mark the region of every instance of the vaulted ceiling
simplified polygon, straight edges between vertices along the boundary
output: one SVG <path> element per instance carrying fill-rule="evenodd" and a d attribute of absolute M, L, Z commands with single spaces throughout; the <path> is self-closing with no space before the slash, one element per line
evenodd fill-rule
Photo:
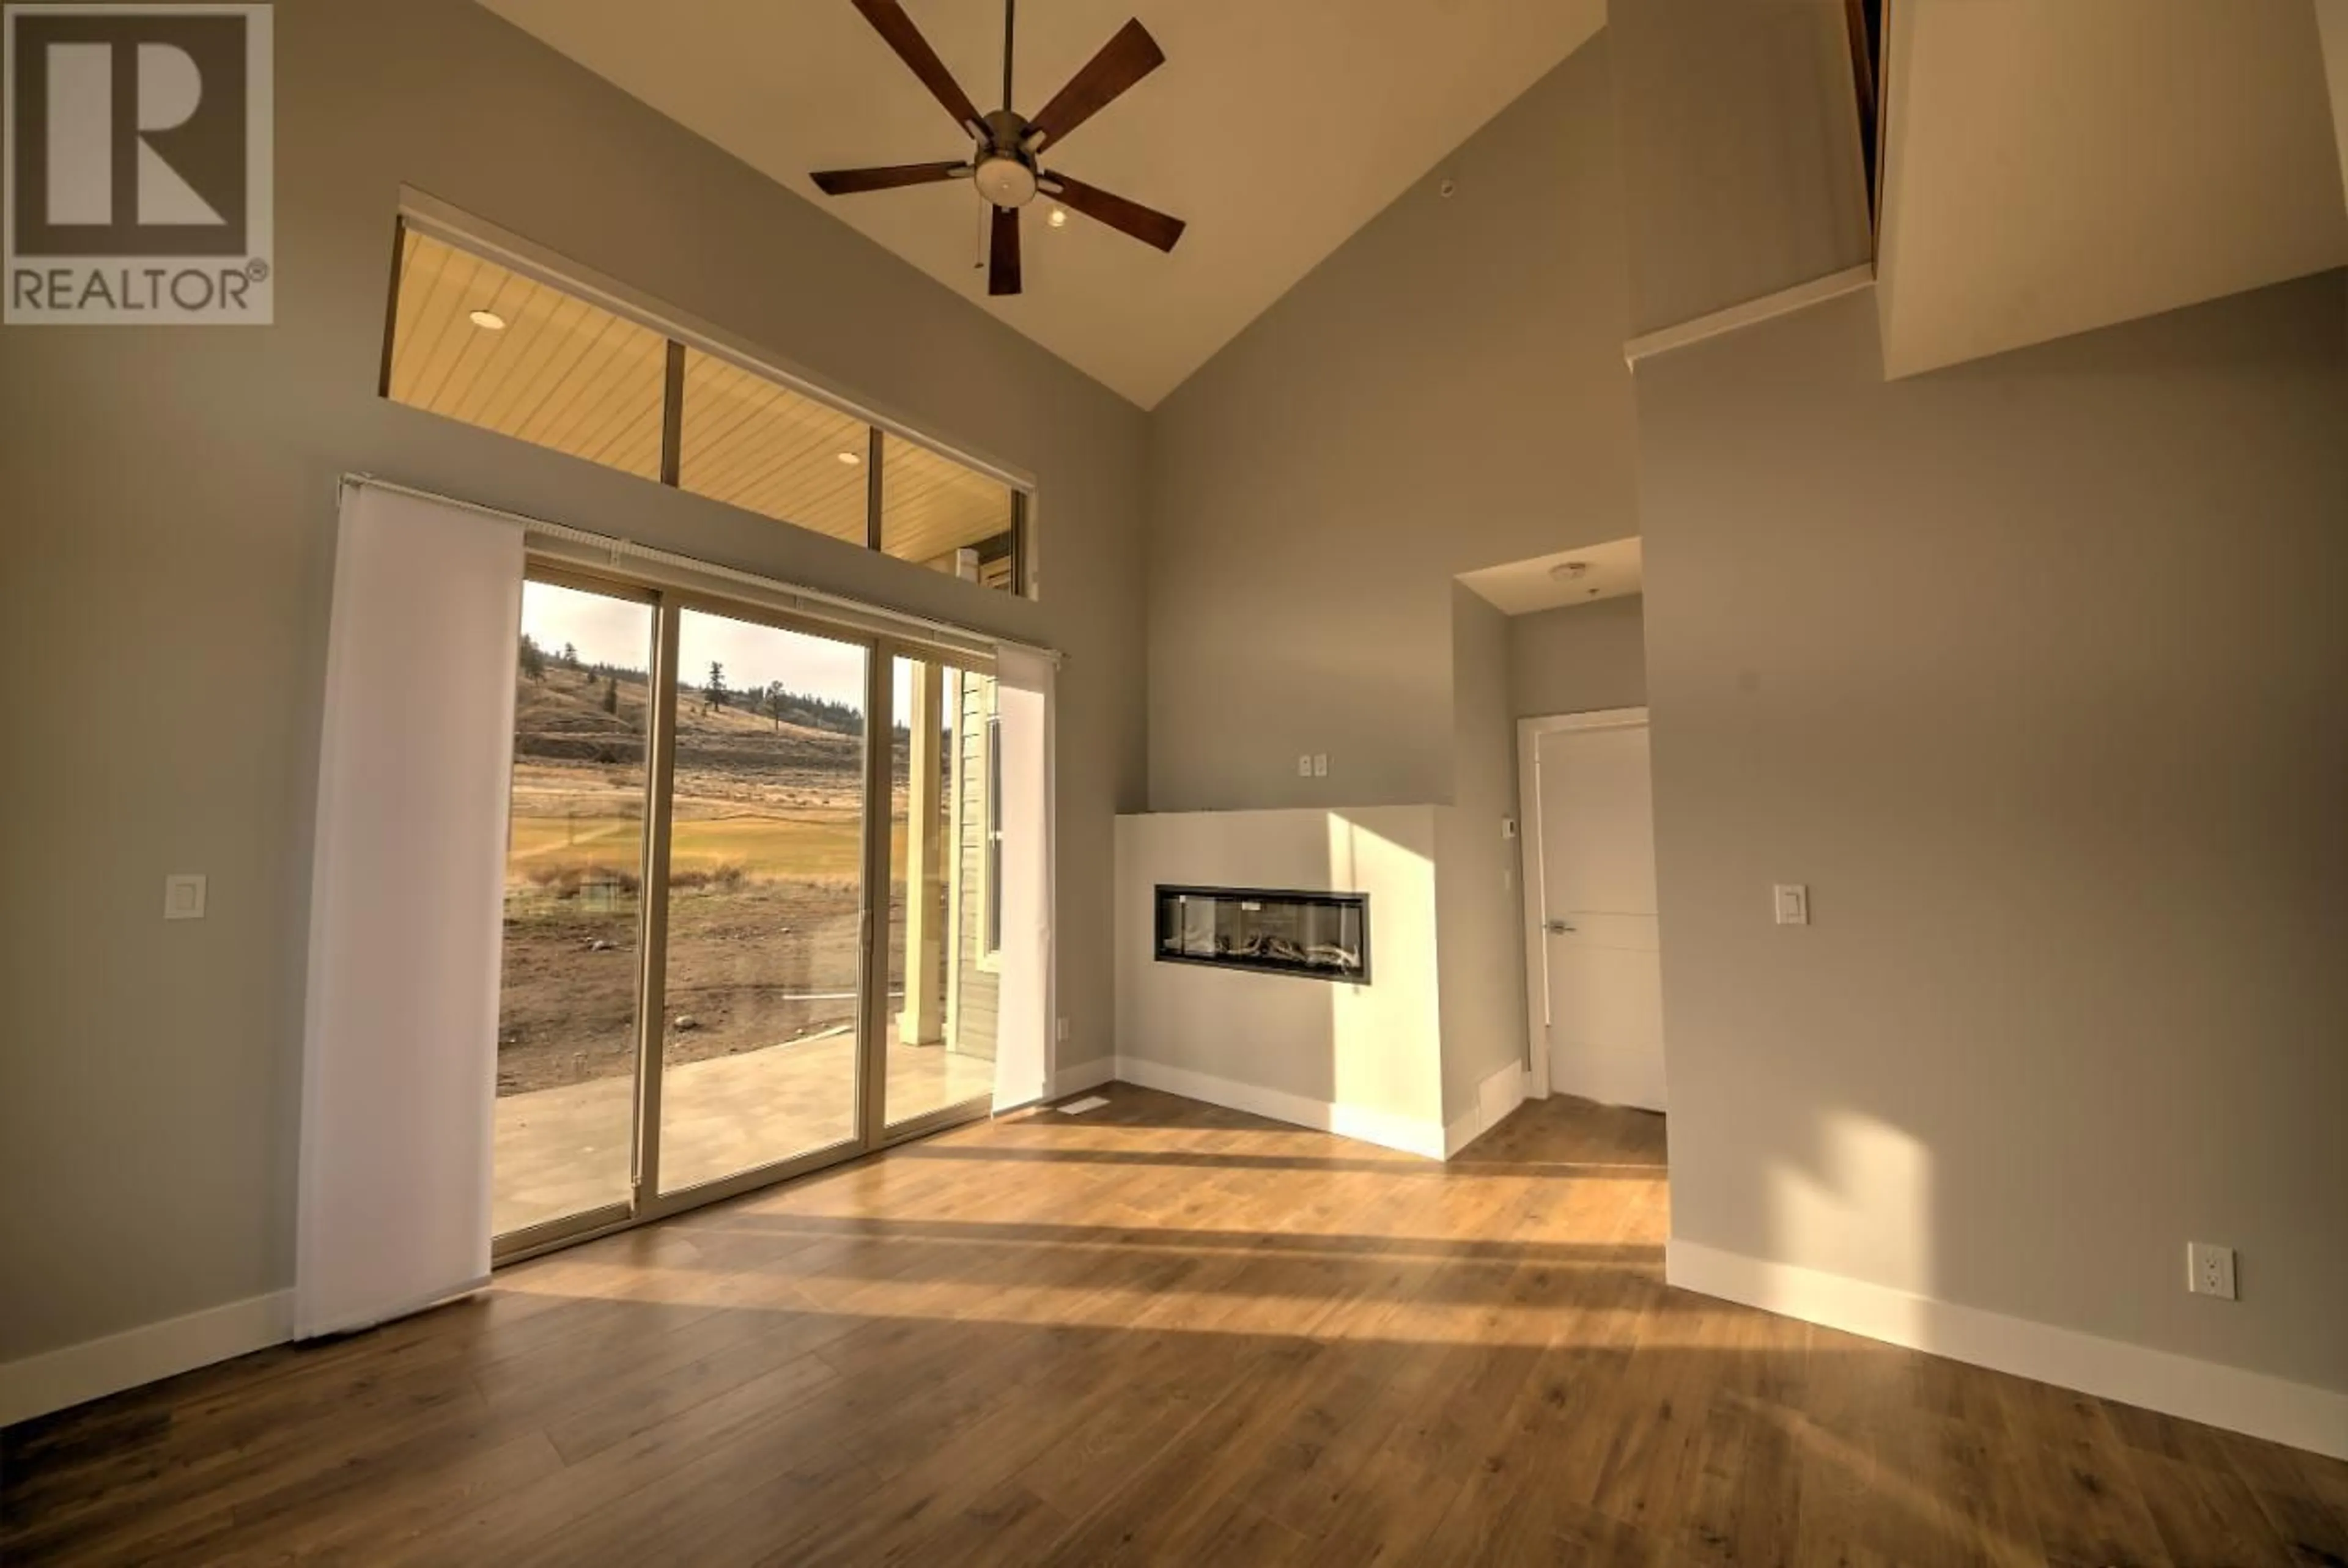
<path fill-rule="evenodd" d="M 826 199 L 807 179 L 811 169 L 958 159 L 969 151 L 936 103 L 846 0 L 484 0 L 480 3 L 807 198 L 1138 405 L 1151 407 L 1344 240 L 1603 25 L 1605 0 L 1027 0 L 1019 8 L 1014 98 L 1031 115 L 1131 15 L 1138 15 L 1164 49 L 1169 63 L 1069 137 L 1056 163 L 1079 179 L 1187 220 L 1189 230 L 1170 256 L 1073 214 L 1064 229 L 1046 227 L 1041 200 L 1025 220 L 1025 293 L 991 301 L 981 268 L 983 202 L 965 183 Z M 988 108 L 1001 97 L 1003 8 L 994 0 L 906 0 L 906 8 L 971 97 Z"/>

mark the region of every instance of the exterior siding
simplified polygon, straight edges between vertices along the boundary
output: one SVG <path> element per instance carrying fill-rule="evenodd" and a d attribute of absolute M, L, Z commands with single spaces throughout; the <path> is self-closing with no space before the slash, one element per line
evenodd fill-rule
<path fill-rule="evenodd" d="M 985 745 L 987 721 L 994 710 L 994 682 L 991 677 L 965 674 L 962 679 L 961 711 L 954 730 L 954 828 L 956 839 L 950 896 L 954 902 L 950 991 L 950 1045 L 963 1053 L 992 1058 L 994 1052 L 998 989 L 998 975 L 983 964 L 981 955 L 984 904 Z"/>

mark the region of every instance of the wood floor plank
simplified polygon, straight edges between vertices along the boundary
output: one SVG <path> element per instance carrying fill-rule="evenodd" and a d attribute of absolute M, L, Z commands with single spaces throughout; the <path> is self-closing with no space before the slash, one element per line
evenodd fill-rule
<path fill-rule="evenodd" d="M 935 1564 L 1086 1563 L 1692 1565 L 2348 1563 L 2348 1465 L 1675 1291 L 1662 1280 L 1669 1211 L 1661 1118 L 1560 1098 L 1528 1105 L 1453 1162 L 1441 1164 L 1118 1084 L 1085 1117 L 1042 1112 L 976 1125 L 692 1214 L 510 1267 L 478 1299 L 318 1347 L 282 1348 L 0 1431 L 0 1562 L 17 1564 L 158 1563 Z"/>
<path fill-rule="evenodd" d="M 2211 1470 L 2135 1450 L 2127 1460 L 2168 1556 L 2177 1568 L 2223 1568 L 2229 1564 L 2289 1562 L 2289 1549 L 2260 1512 L 2247 1485 L 2230 1471 Z"/>

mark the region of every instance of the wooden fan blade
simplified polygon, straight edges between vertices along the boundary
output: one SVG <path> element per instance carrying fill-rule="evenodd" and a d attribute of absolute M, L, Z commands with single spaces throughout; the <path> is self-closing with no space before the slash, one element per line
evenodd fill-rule
<path fill-rule="evenodd" d="M 939 162 L 812 172 L 810 179 L 824 194 L 834 196 L 937 182 L 968 175 L 971 167 L 965 162 Z"/>
<path fill-rule="evenodd" d="M 997 207 L 994 210 L 990 240 L 988 290 L 991 296 L 1016 295 L 1021 292 L 1021 264 L 1018 213 L 1016 210 Z"/>
<path fill-rule="evenodd" d="M 1044 177 L 1060 188 L 1056 197 L 1062 205 L 1110 226 L 1169 253 L 1187 228 L 1186 222 L 1054 170 Z"/>
<path fill-rule="evenodd" d="M 1046 142 L 1057 142 L 1163 63 L 1166 56 L 1138 19 L 1128 21 L 1029 123 L 1030 130 L 1044 132 Z"/>
<path fill-rule="evenodd" d="M 953 118 L 957 126 L 965 128 L 983 120 L 978 109 L 896 0 L 850 0 L 853 5 Z"/>

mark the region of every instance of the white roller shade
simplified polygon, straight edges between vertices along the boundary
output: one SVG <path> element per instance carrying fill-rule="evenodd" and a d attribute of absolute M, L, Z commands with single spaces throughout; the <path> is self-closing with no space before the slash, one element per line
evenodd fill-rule
<path fill-rule="evenodd" d="M 491 1153 L 505 851 L 524 547 L 519 525 L 414 496 L 354 483 L 344 491 L 335 579 L 318 791 L 305 1020 L 295 1296 L 297 1337 L 355 1329 L 434 1304 L 486 1284 L 490 1266 Z"/>
<path fill-rule="evenodd" d="M 1043 1099 L 1048 1092 L 1055 1013 L 1053 957 L 1053 730 L 1055 669 L 1049 657 L 1006 645 L 996 655 L 1002 777 L 1003 844 L 1000 866 L 1002 908 L 994 1110 L 999 1112 Z"/>

